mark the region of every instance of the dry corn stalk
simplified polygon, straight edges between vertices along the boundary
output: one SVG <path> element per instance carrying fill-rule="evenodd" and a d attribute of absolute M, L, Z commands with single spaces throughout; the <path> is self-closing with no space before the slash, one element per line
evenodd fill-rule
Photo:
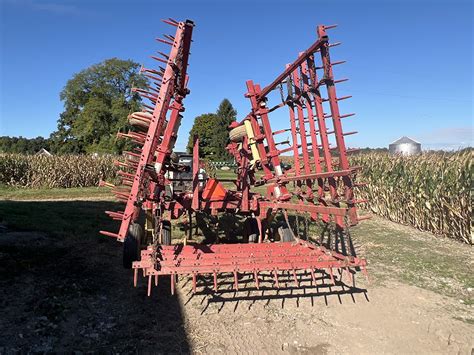
<path fill-rule="evenodd" d="M 80 155 L 44 156 L 36 155 L 6 154 L 0 156 L 0 184 L 12 186 L 37 188 L 42 187 L 51 188 L 60 187 L 64 188 L 77 187 L 97 186 L 101 179 L 113 180 L 116 174 L 116 169 L 113 165 L 114 156 L 108 155 L 102 156 Z"/>
<path fill-rule="evenodd" d="M 395 156 L 384 153 L 372 153 L 353 156 L 350 164 L 362 166 L 362 171 L 358 180 L 368 182 L 368 186 L 362 188 L 358 196 L 369 201 L 364 206 L 375 213 L 396 222 L 413 226 L 419 229 L 459 240 L 472 245 L 474 241 L 471 222 L 472 206 L 471 194 L 472 188 L 472 152 L 465 151 L 456 153 L 426 153 L 419 155 L 406 157 L 402 156 Z"/>

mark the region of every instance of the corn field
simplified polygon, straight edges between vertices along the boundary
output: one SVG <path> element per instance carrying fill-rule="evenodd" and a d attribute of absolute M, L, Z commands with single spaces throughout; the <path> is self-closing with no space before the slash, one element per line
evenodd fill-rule
<path fill-rule="evenodd" d="M 364 207 L 374 213 L 399 223 L 410 225 L 419 229 L 459 240 L 469 244 L 474 244 L 471 221 L 472 207 L 472 152 L 460 152 L 458 153 L 425 153 L 421 155 L 407 157 L 390 155 L 385 153 L 372 153 L 358 155 L 351 157 L 351 165 L 363 167 L 357 178 L 358 182 L 367 182 L 368 186 L 358 188 L 357 197 L 368 200 Z"/>
<path fill-rule="evenodd" d="M 462 153 L 428 153 L 410 157 L 394 156 L 384 153 L 374 153 L 362 154 L 351 157 L 351 165 L 363 167 L 357 178 L 358 182 L 368 182 L 367 186 L 358 189 L 357 198 L 369 200 L 362 207 L 393 221 L 472 244 L 474 240 L 471 223 L 472 205 L 471 195 L 472 187 L 472 155 L 469 151 Z M 19 187 L 47 188 L 60 187 L 78 187 L 97 186 L 100 179 L 111 181 L 115 180 L 117 169 L 113 165 L 114 156 L 67 155 L 61 156 L 49 156 L 6 154 L 0 156 L 0 184 Z"/>
<path fill-rule="evenodd" d="M 43 188 L 54 188 L 58 187 L 63 188 L 97 186 L 100 179 L 108 180 L 110 181 L 114 179 L 117 170 L 113 164 L 114 156 L 71 155 L 55 156 L 33 155 L 6 154 L 0 156 L 0 184 L 18 187 Z"/>

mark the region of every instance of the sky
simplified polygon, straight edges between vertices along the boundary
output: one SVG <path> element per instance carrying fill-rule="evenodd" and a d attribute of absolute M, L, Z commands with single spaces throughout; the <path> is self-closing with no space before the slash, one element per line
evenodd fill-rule
<path fill-rule="evenodd" d="M 316 25 L 339 24 L 329 34 L 331 43 L 341 41 L 342 45 L 331 49 L 331 60 L 347 60 L 346 64 L 335 67 L 335 77 L 351 79 L 337 86 L 339 96 L 352 95 L 342 106 L 343 112 L 355 112 L 356 116 L 344 120 L 344 131 L 359 131 L 357 135 L 346 136 L 349 147 L 383 147 L 402 136 L 408 136 L 421 142 L 425 149 L 455 149 L 473 144 L 473 6 L 470 0 L 416 0 L 304 1 L 292 0 L 196 1 L 18 0 L 0 0 L 0 136 L 46 137 L 57 128 L 57 120 L 64 107 L 58 95 L 72 75 L 91 65 L 112 57 L 131 59 L 148 67 L 157 66 L 149 56 L 166 47 L 153 39 L 165 33 L 172 33 L 175 29 L 159 21 L 169 17 L 179 20 L 192 19 L 195 23 L 189 69 L 191 93 L 185 99 L 185 110 L 176 149 L 184 149 L 195 116 L 215 111 L 223 98 L 228 98 L 237 110 L 240 120 L 250 111 L 250 102 L 244 96 L 248 78 L 265 87 L 293 60 L 316 40 Z M 287 114 L 280 114 L 274 128 L 289 126 Z"/>

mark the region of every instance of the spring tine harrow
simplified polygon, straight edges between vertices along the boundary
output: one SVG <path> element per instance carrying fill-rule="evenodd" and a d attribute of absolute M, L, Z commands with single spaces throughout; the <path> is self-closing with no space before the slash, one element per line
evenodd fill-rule
<path fill-rule="evenodd" d="M 241 121 L 232 123 L 229 129 L 230 142 L 226 149 L 233 155 L 238 166 L 234 183 L 236 189 L 228 189 L 216 179 L 203 178 L 199 150 L 199 137 L 193 137 L 191 164 L 186 165 L 172 155 L 184 109 L 183 101 L 189 92 L 187 71 L 194 24 L 188 20 L 181 22 L 165 18 L 164 23 L 175 28 L 175 33 L 155 40 L 167 46 L 168 52 L 157 51 L 151 57 L 162 66 L 140 69 L 141 74 L 152 80 L 148 87 L 132 89 L 144 100 L 141 111 L 131 113 L 127 118 L 132 130 L 118 133 L 116 137 L 130 139 L 136 146 L 129 151 L 124 151 L 124 160 L 113 162 L 119 169 L 120 184 L 100 183 L 110 188 L 118 200 L 126 203 L 123 211 L 106 211 L 107 215 L 121 223 L 118 233 L 99 232 L 124 243 L 124 249 L 135 244 L 134 255 L 124 254 L 124 266 L 133 269 L 133 283 L 136 288 L 140 272 L 145 277 L 148 296 L 163 276 L 170 277 L 170 293 L 175 294 L 178 280 L 184 276 L 192 279 L 192 293 L 197 291 L 198 281 L 209 281 L 214 292 L 239 291 L 250 281 L 259 290 L 269 279 L 275 288 L 301 287 L 308 279 L 313 287 L 318 287 L 318 277 L 324 283 L 328 278 L 332 285 L 341 284 L 344 276 L 353 286 L 355 272 L 360 269 L 367 277 L 366 260 L 337 247 L 333 250 L 313 241 L 303 240 L 298 221 L 303 215 L 323 222 L 327 233 L 340 237 L 349 235 L 348 228 L 368 217 L 357 215 L 356 206 L 368 201 L 354 197 L 354 188 L 365 184 L 353 182 L 359 168 L 350 166 L 348 154 L 357 150 L 346 146 L 345 138 L 358 132 L 342 130 L 342 121 L 355 113 L 341 113 L 338 103 L 352 96 L 337 96 L 336 85 L 349 79 L 335 79 L 333 68 L 346 61 L 331 61 L 330 49 L 339 46 L 340 42 L 330 43 L 326 31 L 337 26 L 317 26 L 315 42 L 297 56 L 270 84 L 263 86 L 250 80 L 246 81 L 246 96 L 252 109 Z M 192 232 L 192 213 L 203 213 L 217 217 L 222 212 L 244 215 L 246 235 L 243 243 L 202 245 L 191 241 L 172 245 L 170 220 L 187 216 L 186 222 Z M 274 114 L 277 110 L 288 112 L 288 127 L 272 130 L 274 115 L 281 123 L 281 114 Z M 256 186 L 266 187 L 267 194 L 253 192 Z M 292 223 L 289 212 L 296 213 L 296 232 Z M 182 190 L 176 189 L 174 183 L 190 183 Z M 139 216 L 144 211 L 146 223 L 142 229 Z M 233 281 L 219 283 L 220 276 Z M 257 179 L 258 168 L 264 173 Z M 189 173 L 186 178 L 181 177 L 181 172 Z"/>
<path fill-rule="evenodd" d="M 305 242 L 287 242 L 285 243 L 266 243 L 250 245 L 232 244 L 182 246 L 160 246 L 155 256 L 152 246 L 142 252 L 141 261 L 133 263 L 134 270 L 143 269 L 145 277 L 164 275 L 171 275 L 171 291 L 174 292 L 176 275 L 186 275 L 193 278 L 193 289 L 195 293 L 197 275 L 212 275 L 214 292 L 218 292 L 218 274 L 233 274 L 233 289 L 239 290 L 239 274 L 250 274 L 254 276 L 256 287 L 259 288 L 258 274 L 257 269 L 261 272 L 266 271 L 273 273 L 275 287 L 280 288 L 278 273 L 285 272 L 292 277 L 296 287 L 300 286 L 296 270 L 310 270 L 313 286 L 317 285 L 314 270 L 327 270 L 332 284 L 337 284 L 332 269 L 345 270 L 352 284 L 353 276 L 350 268 L 360 267 L 365 268 L 366 260 L 343 255 L 322 247 L 315 246 Z M 273 260 L 270 265 L 267 260 Z"/>

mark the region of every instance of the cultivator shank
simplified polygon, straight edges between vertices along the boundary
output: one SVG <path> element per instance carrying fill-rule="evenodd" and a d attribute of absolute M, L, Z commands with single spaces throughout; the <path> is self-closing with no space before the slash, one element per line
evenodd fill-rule
<path fill-rule="evenodd" d="M 354 179 L 358 169 L 349 165 L 345 136 L 357 133 L 342 131 L 342 120 L 354 114 L 340 114 L 339 102 L 351 96 L 337 96 L 335 84 L 344 81 L 334 79 L 333 67 L 343 62 L 332 62 L 329 53 L 330 48 L 338 44 L 330 44 L 326 30 L 336 26 L 317 26 L 317 40 L 267 86 L 262 87 L 249 79 L 245 96 L 250 100 L 251 110 L 243 120 L 230 124 L 228 149 L 238 165 L 234 189 L 227 189 L 222 184 L 223 180 L 205 178 L 200 168 L 199 139 L 195 136 L 193 152 L 186 165 L 173 151 L 183 111 L 183 100 L 187 94 L 187 70 L 193 25 L 192 21 L 178 22 L 170 19 L 163 22 L 176 27 L 176 35 L 157 40 L 172 47 L 168 55 L 159 51 L 161 57 L 152 57 L 166 66 L 155 69 L 141 69 L 154 85 L 148 89 L 135 89 L 149 104 L 143 104 L 143 111 L 132 113 L 129 118 L 133 130 L 118 135 L 133 140 L 138 146 L 133 152 L 125 152 L 125 162 L 116 162 L 121 168 L 122 186 L 112 187 L 118 199 L 126 203 L 125 211 L 107 212 L 112 218 L 122 222 L 118 233 L 100 232 L 124 242 L 124 263 L 135 270 L 135 283 L 139 274 L 148 277 L 148 291 L 150 295 L 153 278 L 156 285 L 161 276 L 171 275 L 171 292 L 175 289 L 175 275 L 186 275 L 193 279 L 193 290 L 199 276 L 211 276 L 216 291 L 220 274 L 233 275 L 236 290 L 243 274 L 252 274 L 259 289 L 259 274 L 273 275 L 275 287 L 279 287 L 279 274 L 290 273 L 298 285 L 298 272 L 310 273 L 314 281 L 316 272 L 327 272 L 334 282 L 333 270 L 345 271 L 351 280 L 356 269 L 366 272 L 366 261 L 356 257 L 349 247 L 345 247 L 349 227 L 366 217 L 358 217 L 356 207 L 361 201 L 354 198 Z M 184 243 L 171 245 L 171 220 L 186 216 L 191 231 L 193 214 L 205 214 L 213 216 L 228 212 L 245 217 L 243 243 L 220 245 L 218 236 L 213 243 L 191 245 L 185 237 Z M 321 236 L 320 243 L 315 243 L 306 235 L 303 240 L 293 229 L 287 212 L 305 215 L 324 224 L 324 231 L 333 230 L 338 243 L 343 245 L 342 250 L 325 247 Z M 259 185 L 266 188 L 267 194 L 254 192 Z M 145 214 L 145 224 L 140 222 L 140 214 Z M 288 120 L 282 120 L 282 112 L 287 112 Z M 289 135 L 286 140 L 276 140 L 284 134 Z M 285 219 L 277 223 L 279 214 Z M 281 126 L 286 121 L 290 127 Z M 190 187 L 182 189 L 186 182 Z"/>

